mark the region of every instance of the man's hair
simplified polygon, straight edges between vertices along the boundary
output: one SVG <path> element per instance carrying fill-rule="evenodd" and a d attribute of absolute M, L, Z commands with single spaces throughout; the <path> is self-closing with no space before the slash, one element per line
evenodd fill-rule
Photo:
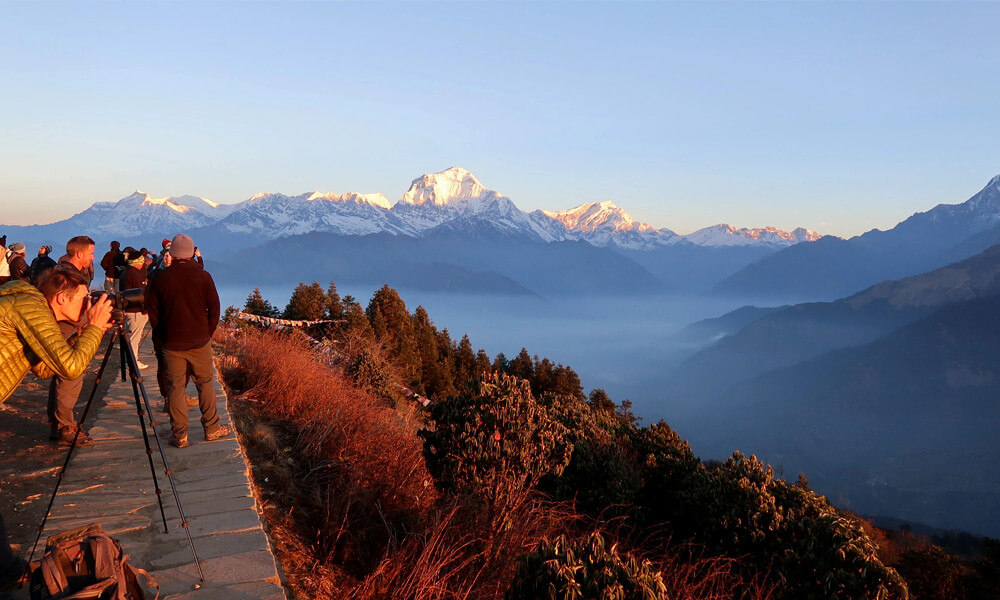
<path fill-rule="evenodd" d="M 45 272 L 41 277 L 37 283 L 37 287 L 45 297 L 47 301 L 51 301 L 58 293 L 70 293 L 75 290 L 81 285 L 86 286 L 88 283 L 86 278 L 80 273 L 74 270 L 58 268 L 53 268 Z"/>
<path fill-rule="evenodd" d="M 80 252 L 83 252 L 87 247 L 95 245 L 95 241 L 87 235 L 72 237 L 66 244 L 66 254 L 69 256 L 73 256 Z"/>

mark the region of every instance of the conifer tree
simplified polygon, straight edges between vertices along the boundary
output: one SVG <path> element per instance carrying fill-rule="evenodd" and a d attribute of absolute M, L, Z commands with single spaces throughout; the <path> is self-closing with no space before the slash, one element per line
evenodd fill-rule
<path fill-rule="evenodd" d="M 283 318 L 298 320 L 323 320 L 327 313 L 327 295 L 318 282 L 315 281 L 311 284 L 300 283 L 295 287 L 283 314 Z"/>
<path fill-rule="evenodd" d="M 476 379 L 478 375 L 475 371 L 475 357 L 472 345 L 467 334 L 461 339 L 455 353 L 455 387 L 460 392 L 466 389 L 467 384 L 471 381 Z"/>
<path fill-rule="evenodd" d="M 369 320 L 361 306 L 351 295 L 343 297 L 344 317 L 345 322 L 341 328 L 341 342 L 344 353 L 352 357 L 356 356 L 361 350 L 369 348 L 375 344 L 375 336 Z"/>
<path fill-rule="evenodd" d="M 343 318 L 344 314 L 344 307 L 334 281 L 331 279 L 327 292 L 326 307 L 327 305 L 327 318 L 333 320 L 339 320 Z"/>
<path fill-rule="evenodd" d="M 425 394 L 436 396 L 439 392 L 441 376 L 440 369 L 441 362 L 438 349 L 437 332 L 424 306 L 418 306 L 413 317 L 414 335 L 421 366 L 420 382 L 422 390 Z"/>
<path fill-rule="evenodd" d="M 485 350 L 481 348 L 478 351 L 476 355 L 475 368 L 475 372 L 479 375 L 493 371 L 489 357 Z"/>
<path fill-rule="evenodd" d="M 420 359 L 414 333 L 413 322 L 404 302 L 396 291 L 388 285 L 384 285 L 375 292 L 366 310 L 377 340 L 389 350 L 389 359 L 395 364 L 407 385 L 419 385 Z"/>
<path fill-rule="evenodd" d="M 596 388 L 591 391 L 589 398 L 589 405 L 596 411 L 610 414 L 614 414 L 616 406 L 607 393 L 603 388 Z"/>
<path fill-rule="evenodd" d="M 281 313 L 270 302 L 263 298 L 259 287 L 255 287 L 253 291 L 248 296 L 244 306 L 244 312 L 260 316 L 271 317 L 278 317 Z"/>
<path fill-rule="evenodd" d="M 507 373 L 521 379 L 532 381 L 534 378 L 534 363 L 526 348 L 522 347 L 518 355 L 508 363 Z"/>

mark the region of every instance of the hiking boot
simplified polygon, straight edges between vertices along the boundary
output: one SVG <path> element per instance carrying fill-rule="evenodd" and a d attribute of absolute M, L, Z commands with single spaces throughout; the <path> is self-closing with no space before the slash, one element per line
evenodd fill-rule
<path fill-rule="evenodd" d="M 138 369 L 143 370 L 149 368 L 149 365 L 140 361 L 137 360 L 136 362 Z"/>
<path fill-rule="evenodd" d="M 187 396 L 186 400 L 188 408 L 189 407 L 199 406 L 199 399 L 196 397 L 191 396 Z"/>
<path fill-rule="evenodd" d="M 178 448 L 185 448 L 189 446 L 189 440 L 187 435 L 180 436 L 172 435 L 170 439 L 170 444 Z"/>
<path fill-rule="evenodd" d="M 228 426 L 220 425 L 211 432 L 206 431 L 205 436 L 206 441 L 214 441 L 225 437 L 231 433 L 231 430 Z"/>
<path fill-rule="evenodd" d="M 72 446 L 75 442 L 77 446 L 90 446 L 94 444 L 93 439 L 80 427 L 63 426 L 59 428 L 57 440 L 59 446 Z M 77 437 L 77 429 L 79 429 L 79 434 Z"/>

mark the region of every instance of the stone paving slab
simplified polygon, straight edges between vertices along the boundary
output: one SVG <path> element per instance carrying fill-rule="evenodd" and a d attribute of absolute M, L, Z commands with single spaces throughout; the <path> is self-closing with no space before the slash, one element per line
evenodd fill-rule
<path fill-rule="evenodd" d="M 96 442 L 93 446 L 76 448 L 45 527 L 42 537 L 95 522 L 122 544 L 132 563 L 150 572 L 160 587 L 161 598 L 176 600 L 256 599 L 284 600 L 286 596 L 270 543 L 262 525 L 250 484 L 248 465 L 235 434 L 213 442 L 206 442 L 198 418 L 198 407 L 191 407 L 191 447 L 180 449 L 169 446 L 169 420 L 155 391 L 155 361 L 151 356 L 142 356 L 152 367 L 143 373 L 164 455 L 189 525 L 182 528 L 179 508 L 148 418 L 144 415 L 155 473 L 169 530 L 164 534 L 163 522 L 130 382 L 115 377 L 105 398 L 94 401 L 98 416 L 89 432 Z M 225 392 L 217 379 L 214 383 L 221 422 L 231 426 Z M 199 581 L 199 572 L 191 551 L 188 535 L 199 557 L 205 581 Z M 16 600 L 27 599 L 27 587 L 13 592 Z M 193 383 L 187 393 L 196 395 Z"/>

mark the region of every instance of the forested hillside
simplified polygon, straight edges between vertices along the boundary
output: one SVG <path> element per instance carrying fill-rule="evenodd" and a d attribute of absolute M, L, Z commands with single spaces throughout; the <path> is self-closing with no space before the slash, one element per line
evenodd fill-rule
<path fill-rule="evenodd" d="M 225 354 L 222 365 L 257 482 L 293 592 L 310 598 L 747 598 L 998 598 L 997 544 L 976 542 L 965 559 L 951 556 L 925 539 L 883 532 L 812 491 L 804 474 L 792 484 L 776 477 L 770 466 L 737 452 L 724 462 L 703 462 L 666 422 L 641 425 L 626 400 L 617 404 L 600 388 L 586 393 L 574 370 L 523 350 L 513 358 L 476 351 L 466 335 L 456 341 L 448 330 L 438 330 L 422 306 L 411 313 L 396 291 L 384 285 L 365 305 L 317 283 L 299 285 L 282 312 L 254 291 L 243 310 L 258 315 L 325 322 L 301 330 L 261 331 L 228 311 L 229 329 L 218 339 Z"/>

